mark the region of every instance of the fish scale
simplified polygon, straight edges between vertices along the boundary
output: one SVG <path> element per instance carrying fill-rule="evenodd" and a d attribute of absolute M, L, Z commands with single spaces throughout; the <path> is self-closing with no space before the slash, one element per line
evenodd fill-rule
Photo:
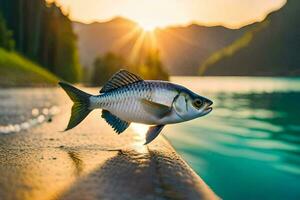
<path fill-rule="evenodd" d="M 168 96 L 171 96 L 171 98 L 168 102 L 171 107 L 171 101 L 177 93 L 173 91 L 167 91 L 173 94 L 172 95 L 166 94 L 166 89 L 162 88 L 163 84 L 159 82 L 145 81 L 141 83 L 135 83 L 127 87 L 120 88 L 116 90 L 112 91 L 108 93 L 101 94 L 95 97 L 91 97 L 91 103 L 92 101 L 91 107 L 99 107 L 103 109 L 108 110 L 113 114 L 120 117 L 124 120 L 128 120 L 133 121 L 144 123 L 154 124 L 156 119 L 144 110 L 140 102 L 141 99 L 146 99 L 151 101 L 155 100 L 158 102 L 163 102 L 165 103 Z"/>

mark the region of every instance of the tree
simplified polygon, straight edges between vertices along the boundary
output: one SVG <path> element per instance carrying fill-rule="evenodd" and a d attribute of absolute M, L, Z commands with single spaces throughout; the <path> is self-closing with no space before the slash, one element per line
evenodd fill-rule
<path fill-rule="evenodd" d="M 6 23 L 0 12 L 0 47 L 5 48 L 3 49 L 9 50 L 9 51 L 14 49 L 14 41 L 12 35 L 12 31 L 8 30 L 7 26 L 6 28 Z"/>
<path fill-rule="evenodd" d="M 49 33 L 42 39 L 50 43 L 46 42 L 46 48 L 48 45 L 48 52 L 50 56 L 45 61 L 41 61 L 53 72 L 59 76 L 70 82 L 75 82 L 79 80 L 81 75 L 78 54 L 77 50 L 76 43 L 77 38 L 73 31 L 72 27 L 72 23 L 68 17 L 61 12 L 60 8 L 55 5 L 56 4 L 51 4 L 48 10 L 47 16 L 44 17 L 48 20 L 45 27 L 44 25 L 44 31 Z"/>
<path fill-rule="evenodd" d="M 94 66 L 94 70 L 92 80 L 92 85 L 104 85 L 109 79 L 112 75 L 121 69 L 125 69 L 129 71 L 138 75 L 144 79 L 157 80 L 168 80 L 168 74 L 164 71 L 164 67 L 160 59 L 159 52 L 157 51 L 153 51 L 146 56 L 144 61 L 140 64 L 134 64 L 130 63 L 123 57 L 119 55 L 112 53 L 108 53 L 103 56 L 100 56 L 95 59 Z"/>
<path fill-rule="evenodd" d="M 121 56 L 112 53 L 108 53 L 103 56 L 100 56 L 95 59 L 94 66 L 94 70 L 92 80 L 92 84 L 95 85 L 104 85 L 109 79 L 112 75 L 118 71 L 123 68 L 123 69 L 126 68 L 127 64 L 126 60 Z"/>
<path fill-rule="evenodd" d="M 168 80 L 168 75 L 166 71 L 164 69 L 163 63 L 162 63 L 160 58 L 159 51 L 158 50 L 154 50 L 150 52 L 149 52 L 145 59 L 144 64 L 143 64 L 138 68 L 138 72 L 137 73 L 141 75 L 144 79 L 147 79 Z"/>

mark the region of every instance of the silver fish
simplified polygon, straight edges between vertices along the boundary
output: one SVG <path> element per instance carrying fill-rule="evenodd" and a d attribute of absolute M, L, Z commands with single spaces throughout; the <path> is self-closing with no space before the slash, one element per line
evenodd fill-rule
<path fill-rule="evenodd" d="M 129 126 L 131 122 L 141 123 L 151 125 L 146 135 L 146 145 L 156 138 L 166 124 L 178 123 L 194 119 L 206 115 L 212 111 L 212 101 L 194 93 L 188 89 L 182 86 L 165 81 L 149 81 L 141 79 L 140 77 L 125 70 L 121 70 L 113 75 L 100 91 L 100 95 L 90 95 L 64 82 L 58 84 L 63 88 L 74 103 L 70 119 L 66 130 L 72 129 L 76 126 L 94 109 L 102 109 L 102 116 L 111 127 L 119 134 L 126 130 Z"/>

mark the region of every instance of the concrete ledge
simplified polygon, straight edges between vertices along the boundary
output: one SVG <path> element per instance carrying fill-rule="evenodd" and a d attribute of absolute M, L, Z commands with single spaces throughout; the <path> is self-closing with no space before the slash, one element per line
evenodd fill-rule
<path fill-rule="evenodd" d="M 130 200 L 141 199 L 219 199 L 203 181 L 182 159 L 165 139 L 161 136 L 148 146 L 142 145 L 142 138 L 130 128 L 121 135 L 117 135 L 103 120 L 99 111 L 94 112 L 81 124 L 73 130 L 66 132 L 61 132 L 65 127 L 69 117 L 71 104 L 67 99 L 61 98 L 61 114 L 53 118 L 52 122 L 45 123 L 26 132 L 22 132 L 0 136 L 0 199 L 14 200 L 29 199 L 33 200 L 62 199 L 78 200 L 111 199 L 126 199 Z"/>
<path fill-rule="evenodd" d="M 168 199 L 219 199 L 209 187 L 205 183 L 193 170 L 178 154 L 169 143 L 167 140 L 161 137 L 152 144 L 149 145 L 149 149 L 150 153 L 155 161 L 157 165 L 157 173 L 160 178 L 162 191 L 162 196 Z"/>

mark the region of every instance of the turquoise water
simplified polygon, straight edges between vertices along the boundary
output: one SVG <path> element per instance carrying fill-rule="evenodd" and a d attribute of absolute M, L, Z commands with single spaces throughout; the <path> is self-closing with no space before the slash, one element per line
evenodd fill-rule
<path fill-rule="evenodd" d="M 300 199 L 300 78 L 253 78 L 223 77 L 196 78 L 186 77 L 184 78 L 173 78 L 172 81 L 180 83 L 203 95 L 208 97 L 214 101 L 214 110 L 207 116 L 185 123 L 169 126 L 164 131 L 165 135 L 175 148 L 192 167 L 221 198 L 233 200 L 238 199 Z"/>

